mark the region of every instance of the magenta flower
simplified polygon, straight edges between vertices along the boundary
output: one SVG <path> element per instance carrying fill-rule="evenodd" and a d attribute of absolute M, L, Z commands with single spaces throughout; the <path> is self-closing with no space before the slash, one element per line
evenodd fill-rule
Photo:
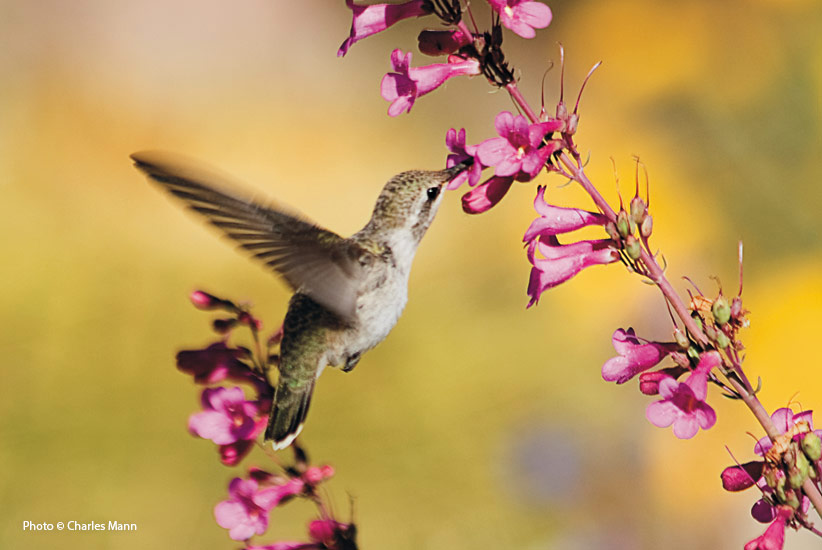
<path fill-rule="evenodd" d="M 399 49 L 395 49 L 391 55 L 391 60 L 393 72 L 387 73 L 381 81 L 381 96 L 391 103 L 388 110 L 389 116 L 395 116 L 410 111 L 417 97 L 424 95 L 434 90 L 450 78 L 460 75 L 475 75 L 480 73 L 479 62 L 475 59 L 464 59 L 453 56 L 449 57 L 449 62 L 444 64 L 434 64 L 417 68 L 410 67 L 412 53 L 405 54 Z"/>
<path fill-rule="evenodd" d="M 346 0 L 346 6 L 353 11 L 353 19 L 349 36 L 342 44 L 337 53 L 337 57 L 344 56 L 352 45 L 360 40 L 384 30 L 403 19 L 426 15 L 431 12 L 426 6 L 426 0 L 413 0 L 400 4 L 387 4 L 383 3 L 364 6 L 355 5 L 353 0 Z"/>
<path fill-rule="evenodd" d="M 268 525 L 269 513 L 283 498 L 282 486 L 270 487 L 260 490 L 258 482 L 253 479 L 234 478 L 229 485 L 229 499 L 221 502 L 215 506 L 214 513 L 218 525 L 229 530 L 229 536 L 234 540 L 246 540 L 252 536 L 264 533 Z"/>
<path fill-rule="evenodd" d="M 451 190 L 459 188 L 466 180 L 472 188 L 480 179 L 483 167 L 481 163 L 475 158 L 477 145 L 466 145 L 466 133 L 464 128 L 458 132 L 452 128 L 446 133 L 446 145 L 451 153 L 447 157 L 446 164 L 446 168 L 450 168 L 467 160 L 473 159 L 473 163 L 471 167 L 454 178 L 447 184 L 447 189 Z"/>
<path fill-rule="evenodd" d="M 793 427 L 802 422 L 806 423 L 809 431 L 813 431 L 822 438 L 822 430 L 813 430 L 812 410 L 802 411 L 795 414 L 790 408 L 779 408 L 770 416 L 773 422 L 780 434 L 785 433 L 793 429 Z M 762 457 L 772 448 L 773 444 L 769 437 L 765 436 L 758 441 L 754 447 L 754 452 Z M 799 439 L 804 434 L 796 434 L 794 438 Z"/>
<path fill-rule="evenodd" d="M 640 373 L 656 365 L 671 353 L 677 349 L 677 344 L 673 343 L 648 342 L 643 344 L 636 336 L 632 327 L 627 330 L 617 329 L 612 336 L 612 343 L 618 355 L 606 361 L 602 368 L 602 376 L 605 381 L 614 381 L 618 384 L 624 383 Z M 672 377 L 669 375 L 663 375 L 662 379 Z"/>
<path fill-rule="evenodd" d="M 604 225 L 608 219 L 602 214 L 590 212 L 581 209 L 560 207 L 551 205 L 544 200 L 545 186 L 539 186 L 534 203 L 534 208 L 540 216 L 531 223 L 523 238 L 523 242 L 529 242 L 537 238 L 541 235 L 550 236 L 570 232 L 591 225 Z"/>
<path fill-rule="evenodd" d="M 201 350 L 184 350 L 177 353 L 177 366 L 180 371 L 194 376 L 194 381 L 201 384 L 212 384 L 229 378 L 236 379 L 244 379 L 252 374 L 248 366 L 238 359 L 248 357 L 248 352 L 242 349 L 230 348 L 223 342 L 217 342 Z"/>
<path fill-rule="evenodd" d="M 202 394 L 201 400 L 205 411 L 193 414 L 189 419 L 189 430 L 194 434 L 200 437 L 211 440 L 217 445 L 229 445 L 241 440 L 251 440 L 256 438 L 265 424 L 259 421 L 261 415 L 256 402 L 246 400 L 242 389 L 238 387 L 228 388 L 205 388 Z"/>
<path fill-rule="evenodd" d="M 677 380 L 687 369 L 679 365 L 678 365 L 650 372 L 642 372 L 639 377 L 639 388 L 641 393 L 651 396 L 659 394 L 659 383 L 670 376 Z"/>
<path fill-rule="evenodd" d="M 776 516 L 771 524 L 762 535 L 750 541 L 744 546 L 744 550 L 782 550 L 784 545 L 785 528 L 788 521 L 793 515 L 793 511 L 790 507 L 784 506 L 780 506 L 777 510 Z"/>
<path fill-rule="evenodd" d="M 462 206 L 465 213 L 472 214 L 478 214 L 486 211 L 497 204 L 505 195 L 510 188 L 513 182 L 513 177 L 499 177 L 495 176 L 490 178 L 462 196 Z"/>
<path fill-rule="evenodd" d="M 725 490 L 733 492 L 742 491 L 755 485 L 757 481 L 762 477 L 763 469 L 765 464 L 764 461 L 754 461 L 739 465 L 736 465 L 726 468 L 721 474 L 722 485 Z"/>
<path fill-rule="evenodd" d="M 351 546 L 345 545 L 345 541 L 354 541 L 355 529 L 353 525 L 339 522 L 332 519 L 324 519 L 310 522 L 309 527 L 309 535 L 312 541 L 318 544 L 320 548 L 332 550 L 343 549 Z"/>
<path fill-rule="evenodd" d="M 536 35 L 535 28 L 546 28 L 552 20 L 552 12 L 548 6 L 539 2 L 528 0 L 487 0 L 493 9 L 499 13 L 501 23 L 515 33 L 524 38 L 532 38 Z"/>
<path fill-rule="evenodd" d="M 418 37 L 418 46 L 421 53 L 432 56 L 454 53 L 464 46 L 472 43 L 473 37 L 459 29 L 453 30 L 423 30 Z"/>
<path fill-rule="evenodd" d="M 551 154 L 560 148 L 560 143 L 554 140 L 543 146 L 543 140 L 547 134 L 562 128 L 562 122 L 557 120 L 528 124 L 527 119 L 520 115 L 515 116 L 506 110 L 498 114 L 495 119 L 495 126 L 500 137 L 487 139 L 477 146 L 477 156 L 484 166 L 495 167 L 495 176 L 513 176 L 520 181 L 531 181 L 546 163 Z"/>
<path fill-rule="evenodd" d="M 532 265 L 527 293 L 531 298 L 527 307 L 531 307 L 537 303 L 542 292 L 566 281 L 588 267 L 599 264 L 608 264 L 619 260 L 619 253 L 613 246 L 613 242 L 609 240 L 589 240 L 561 246 L 555 236 L 540 238 L 531 242 L 528 248 L 528 258 Z M 544 259 L 536 258 L 536 249 L 543 255 Z"/>
<path fill-rule="evenodd" d="M 721 358 L 717 351 L 711 351 L 703 354 L 699 363 L 687 380 L 682 383 L 678 382 L 672 377 L 664 379 L 659 383 L 659 393 L 664 399 L 649 404 L 646 410 L 646 416 L 651 423 L 658 427 L 667 427 L 673 425 L 674 435 L 681 439 L 688 439 L 694 436 L 700 428 L 708 430 L 716 423 L 716 415 L 714 411 L 705 401 L 707 394 L 707 380 L 708 374 L 712 368 L 721 364 Z"/>

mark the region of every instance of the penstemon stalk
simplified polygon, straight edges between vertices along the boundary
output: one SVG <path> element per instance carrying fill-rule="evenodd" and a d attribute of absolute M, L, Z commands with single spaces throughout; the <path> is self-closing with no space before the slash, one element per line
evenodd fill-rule
<path fill-rule="evenodd" d="M 743 367 L 741 331 L 749 325 L 742 297 L 742 244 L 739 248 L 740 282 L 736 296 L 707 296 L 697 289 L 684 300 L 666 276 L 664 258 L 650 243 L 654 227 L 648 191 L 640 193 L 639 176 L 632 198 L 611 207 L 587 175 L 575 138 L 580 120 L 580 96 L 596 65 L 584 80 L 572 110 L 565 104 L 563 79 L 554 113 L 534 109 L 522 94 L 501 46 L 508 31 L 528 40 L 552 22 L 552 12 L 546 4 L 531 0 L 413 0 L 392 4 L 359 5 L 345 0 L 353 16 L 350 33 L 336 54 L 343 57 L 353 45 L 404 20 L 424 17 L 441 24 L 439 30 L 422 30 L 418 39 L 421 54 L 446 57 L 444 62 L 414 68 L 411 53 L 395 49 L 390 55 L 391 72 L 383 76 L 379 87 L 391 117 L 410 112 L 418 98 L 433 91 L 453 77 L 478 75 L 509 94 L 517 112 L 500 111 L 493 120 L 498 135 L 470 145 L 464 129 L 450 129 L 444 138 L 449 152 L 445 165 L 463 170 L 447 187 L 454 191 L 466 183 L 470 189 L 461 196 L 464 212 L 479 215 L 500 203 L 515 182 L 529 183 L 544 170 L 581 186 L 594 206 L 573 208 L 551 205 L 544 186 L 537 186 L 534 207 L 537 215 L 522 237 L 530 270 L 527 308 L 537 305 L 542 293 L 573 278 L 586 267 L 620 263 L 661 292 L 672 318 L 670 341 L 655 341 L 639 337 L 632 328 L 618 329 L 611 336 L 616 355 L 602 364 L 602 379 L 621 384 L 637 377 L 640 393 L 654 397 L 645 412 L 651 425 L 672 429 L 675 438 L 688 439 L 714 426 L 717 414 L 707 402 L 708 383 L 719 387 L 724 396 L 743 402 L 766 433 L 752 449 L 759 459 L 730 466 L 721 473 L 722 486 L 730 492 L 756 487 L 761 495 L 751 510 L 753 518 L 769 525 L 763 534 L 746 543 L 745 550 L 777 550 L 783 548 L 786 528 L 806 529 L 822 537 L 812 521 L 811 508 L 822 518 L 822 430 L 813 430 L 812 412 L 783 408 L 767 413 Z M 197 308 L 227 312 L 212 325 L 222 338 L 204 349 L 179 352 L 178 367 L 209 387 L 202 392 L 203 410 L 190 417 L 189 432 L 217 444 L 222 463 L 234 467 L 246 456 L 264 428 L 274 393 L 268 375 L 278 365 L 275 350 L 281 330 L 264 342 L 260 340 L 261 325 L 247 308 L 197 290 L 190 297 Z M 310 466 L 305 451 L 295 443 L 293 465 L 282 466 L 274 454 L 277 473 L 253 467 L 229 484 L 229 498 L 215 506 L 215 518 L 234 540 L 245 541 L 248 549 L 355 549 L 355 524 L 335 520 L 319 485 L 334 474 L 331 466 Z M 298 497 L 315 503 L 319 518 L 308 524 L 308 541 L 253 545 L 251 539 L 266 532 L 271 510 Z M 254 350 L 228 343 L 233 330 L 244 327 L 250 329 Z M 603 228 L 600 239 L 573 240 L 572 233 L 589 225 Z M 213 386 L 229 380 L 250 385 L 256 398 L 248 401 L 242 388 Z M 475 22 L 489 18 L 474 11 L 491 9 L 491 28 L 481 29 Z"/>

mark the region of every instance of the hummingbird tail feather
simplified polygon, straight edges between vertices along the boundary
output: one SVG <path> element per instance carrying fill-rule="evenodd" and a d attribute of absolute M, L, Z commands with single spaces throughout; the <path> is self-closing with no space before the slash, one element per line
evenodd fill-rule
<path fill-rule="evenodd" d="M 266 441 L 272 441 L 273 450 L 279 450 L 287 448 L 301 432 L 307 414 L 314 388 L 314 380 L 305 387 L 296 389 L 289 387 L 287 383 L 280 383 L 277 388 L 275 401 L 273 405 L 264 437 Z"/>

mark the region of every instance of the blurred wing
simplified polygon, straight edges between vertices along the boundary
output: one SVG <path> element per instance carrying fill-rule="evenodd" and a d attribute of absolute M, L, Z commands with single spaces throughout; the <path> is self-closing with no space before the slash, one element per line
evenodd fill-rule
<path fill-rule="evenodd" d="M 369 261 L 365 256 L 371 253 L 333 233 L 283 211 L 265 206 L 220 188 L 228 178 L 179 158 L 156 152 L 140 152 L 132 155 L 135 166 L 194 211 L 200 214 L 285 279 L 294 290 L 299 290 L 344 319 L 349 320 L 354 316 L 362 262 Z"/>

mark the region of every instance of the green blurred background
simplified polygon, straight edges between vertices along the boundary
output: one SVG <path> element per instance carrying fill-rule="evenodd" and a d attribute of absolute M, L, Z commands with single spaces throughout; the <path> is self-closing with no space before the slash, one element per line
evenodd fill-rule
<path fill-rule="evenodd" d="M 458 80 L 417 102 L 411 114 L 390 120 L 378 88 L 392 48 L 412 49 L 423 19 L 356 44 L 343 60 L 334 56 L 351 23 L 342 0 L 159 1 L 121 2 L 94 0 L 22 2 L 0 2 L 0 223 L 4 260 L 1 297 L 3 378 L 0 400 L 0 548 L 239 548 L 213 520 L 212 510 L 235 471 L 219 465 L 212 443 L 187 435 L 186 419 L 198 406 L 197 390 L 173 365 L 174 351 L 209 343 L 208 315 L 194 310 L 186 299 L 194 287 L 252 303 L 272 330 L 284 312 L 288 290 L 148 185 L 127 159 L 136 150 L 157 147 L 204 159 L 344 235 L 361 228 L 385 179 L 403 169 L 442 166 L 448 127 L 467 127 L 469 143 L 493 136 L 493 115 L 513 105 L 479 78 Z M 319 385 L 303 440 L 315 461 L 332 463 L 339 472 L 329 485 L 338 513 L 346 519 L 352 496 L 363 549 L 739 548 L 764 529 L 747 515 L 754 493 L 724 494 L 717 476 L 733 454 L 746 461 L 760 431 L 741 405 L 710 395 L 720 418 L 715 428 L 686 442 L 648 424 L 635 382 L 619 387 L 601 381 L 600 366 L 613 352 L 609 338 L 616 327 L 635 326 L 640 335 L 666 340 L 670 325 L 659 294 L 617 266 L 592 269 L 543 296 L 538 307 L 525 311 L 528 264 L 519 242 L 533 216 L 534 185 L 520 185 L 494 210 L 474 218 L 461 213 L 458 192 L 447 198 L 417 257 L 406 312 L 393 333 L 349 375 L 329 369 Z M 603 59 L 583 98 L 579 146 L 592 152 L 588 172 L 611 201 L 616 201 L 612 156 L 625 194 L 632 191 L 635 153 L 650 170 L 656 245 L 666 254 L 672 281 L 686 274 L 711 295 L 718 275 L 728 295 L 737 287 L 736 242 L 745 240 L 745 303 L 751 311 L 746 367 L 765 381 L 760 397 L 770 410 L 793 402 L 822 410 L 822 380 L 816 348 L 822 304 L 820 277 L 822 10 L 817 0 L 658 1 L 557 1 L 552 25 L 529 42 L 507 34 L 506 49 L 534 106 L 546 68 L 546 105 L 554 105 L 558 92 L 557 41 L 567 48 L 566 93 L 572 98 L 590 65 Z M 22 521 L 53 522 L 70 520 L 137 523 L 137 533 L 23 533 Z M 302 539 L 313 508 L 297 502 L 273 513 L 269 539 Z M 543 174 L 552 203 L 589 205 L 579 191 Z M 791 533 L 787 548 L 818 548 L 818 539 Z M 257 451 L 246 464 L 266 465 L 266 457 Z M 432 62 L 415 52 L 415 65 Z"/>

